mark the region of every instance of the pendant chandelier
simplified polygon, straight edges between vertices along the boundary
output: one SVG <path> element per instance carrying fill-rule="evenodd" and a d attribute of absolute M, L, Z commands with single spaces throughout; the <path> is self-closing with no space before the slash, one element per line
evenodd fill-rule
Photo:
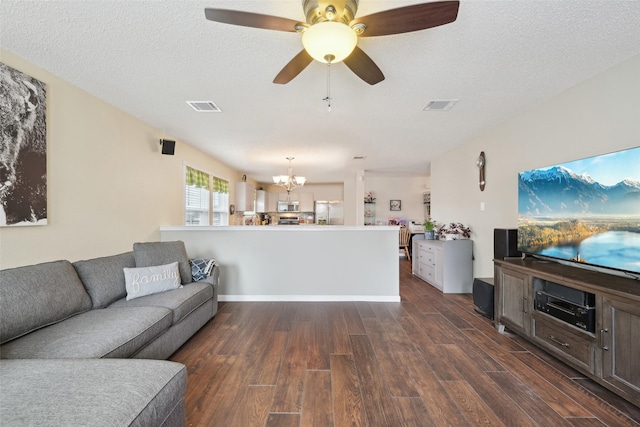
<path fill-rule="evenodd" d="M 283 187 L 289 194 L 291 190 L 296 188 L 301 187 L 305 184 L 306 178 L 301 176 L 293 176 L 291 162 L 295 157 L 288 157 L 286 158 L 289 162 L 288 171 L 288 175 L 283 175 L 273 176 L 274 184 Z"/>

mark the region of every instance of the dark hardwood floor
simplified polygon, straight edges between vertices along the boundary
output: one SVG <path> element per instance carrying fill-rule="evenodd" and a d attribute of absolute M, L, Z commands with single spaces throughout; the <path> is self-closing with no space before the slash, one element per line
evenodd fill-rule
<path fill-rule="evenodd" d="M 189 373 L 186 400 L 188 426 L 265 426 L 269 427 L 308 426 L 429 426 L 433 425 L 578 426 L 623 426 L 640 425 L 640 410 L 513 334 L 498 334 L 490 321 L 474 312 L 470 295 L 444 295 L 426 283 L 412 276 L 409 262 L 400 257 L 401 303 L 307 303 L 285 302 L 263 303 L 220 303 L 219 313 L 170 359 L 186 364 Z"/>

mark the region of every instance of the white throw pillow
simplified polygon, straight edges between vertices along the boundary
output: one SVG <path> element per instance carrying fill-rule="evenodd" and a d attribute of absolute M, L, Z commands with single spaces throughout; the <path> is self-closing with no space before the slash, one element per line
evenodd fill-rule
<path fill-rule="evenodd" d="M 181 288 L 180 277 L 178 262 L 174 262 L 169 264 L 157 266 L 136 268 L 124 268 L 125 282 L 127 293 L 126 299 L 129 300 L 143 296 L 154 294 L 174 289 Z"/>

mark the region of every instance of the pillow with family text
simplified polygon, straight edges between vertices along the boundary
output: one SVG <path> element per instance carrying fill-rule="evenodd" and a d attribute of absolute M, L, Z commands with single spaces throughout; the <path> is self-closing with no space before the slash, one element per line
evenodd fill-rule
<path fill-rule="evenodd" d="M 165 265 L 135 268 L 124 268 L 125 283 L 127 294 L 127 300 L 175 289 L 181 288 L 180 277 L 178 262 L 175 262 Z"/>

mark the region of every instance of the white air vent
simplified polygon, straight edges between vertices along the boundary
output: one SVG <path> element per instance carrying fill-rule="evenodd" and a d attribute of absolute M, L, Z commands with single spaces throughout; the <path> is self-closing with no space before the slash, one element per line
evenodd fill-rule
<path fill-rule="evenodd" d="M 195 111 L 200 112 L 223 112 L 213 101 L 186 101 Z"/>
<path fill-rule="evenodd" d="M 423 109 L 423 111 L 448 111 L 459 101 L 456 99 L 453 100 L 433 100 L 429 102 Z"/>

